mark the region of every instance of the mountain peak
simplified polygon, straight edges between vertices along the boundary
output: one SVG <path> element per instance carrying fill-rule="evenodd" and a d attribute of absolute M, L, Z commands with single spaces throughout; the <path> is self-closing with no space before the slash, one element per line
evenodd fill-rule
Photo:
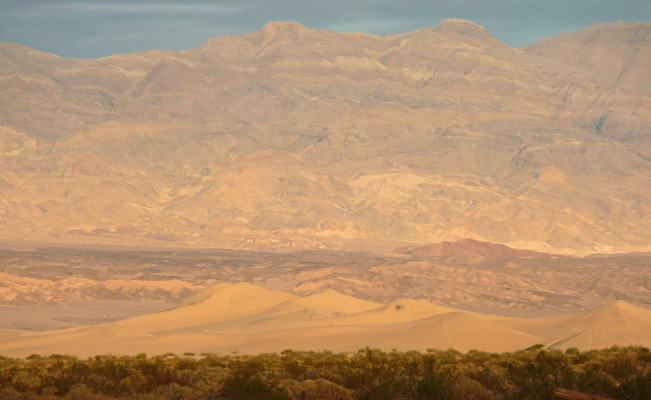
<path fill-rule="evenodd" d="M 433 32 L 444 33 L 461 34 L 465 36 L 484 37 L 492 37 L 485 28 L 466 20 L 458 19 L 447 19 L 442 21 L 431 29 Z"/>
<path fill-rule="evenodd" d="M 260 32 L 262 37 L 262 42 L 268 42 L 279 36 L 287 36 L 301 34 L 309 31 L 309 29 L 302 25 L 296 22 L 288 21 L 273 21 L 266 24 L 256 32 Z"/>
<path fill-rule="evenodd" d="M 433 28 L 436 29 L 460 29 L 458 28 L 473 29 L 486 31 L 486 29 L 477 24 L 467 20 L 451 18 L 450 19 L 446 19 L 442 21 Z"/>
<path fill-rule="evenodd" d="M 267 31 L 271 30 L 276 31 L 305 31 L 309 29 L 297 22 L 291 21 L 270 21 L 261 28 L 263 31 Z"/>
<path fill-rule="evenodd" d="M 456 43 L 464 43 L 479 48 L 483 48 L 499 46 L 508 47 L 494 37 L 483 27 L 466 20 L 456 19 L 445 19 L 435 26 L 427 30 Z"/>
<path fill-rule="evenodd" d="M 274 21 L 269 22 L 259 29 L 243 36 L 241 36 L 251 43 L 259 47 L 264 47 L 275 39 L 280 37 L 281 38 L 294 37 L 309 31 L 309 29 L 299 23 L 290 21 Z"/>

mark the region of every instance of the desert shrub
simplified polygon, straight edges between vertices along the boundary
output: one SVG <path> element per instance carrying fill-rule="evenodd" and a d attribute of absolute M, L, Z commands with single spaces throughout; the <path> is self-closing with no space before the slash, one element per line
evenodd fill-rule
<path fill-rule="evenodd" d="M 548 367 L 536 363 L 535 359 L 530 360 L 520 360 L 503 364 L 507 371 L 507 375 L 515 388 L 511 391 L 507 393 L 507 398 L 518 399 L 516 398 L 529 399 L 550 400 L 554 399 L 553 392 L 555 385 L 554 379 L 548 372 Z"/>
<path fill-rule="evenodd" d="M 337 384 L 324 379 L 318 379 L 312 381 L 305 390 L 306 395 L 304 400 L 330 399 L 335 400 L 350 400 L 352 399 L 350 391 Z"/>
<path fill-rule="evenodd" d="M 65 396 L 65 400 L 95 400 L 106 399 L 106 397 L 102 395 L 95 394 L 90 388 L 83 384 L 79 384 L 77 385 L 73 385 Z"/>
<path fill-rule="evenodd" d="M 506 375 L 504 370 L 498 366 L 494 365 L 480 366 L 473 366 L 464 371 L 464 375 L 475 381 L 480 383 L 484 388 L 492 392 L 499 393 L 504 393 L 508 391 L 512 388 Z"/>
<path fill-rule="evenodd" d="M 147 381 L 147 383 L 142 390 L 145 392 L 149 392 L 159 386 L 168 385 L 172 383 L 176 383 L 177 371 L 174 370 L 173 365 L 170 364 L 170 360 L 166 360 L 162 358 L 153 358 L 151 359 L 143 359 L 139 360 L 131 367 L 139 372 Z M 128 390 L 128 387 L 124 388 Z"/>
<path fill-rule="evenodd" d="M 379 382 L 371 385 L 365 386 L 357 390 L 357 394 L 356 398 L 362 400 L 381 400 L 399 398 L 405 398 L 402 393 L 398 392 L 392 387 L 390 383 L 383 382 Z"/>
<path fill-rule="evenodd" d="M 630 400 L 647 400 L 651 399 L 651 372 L 641 375 L 637 375 L 631 376 L 624 380 L 616 389 L 615 396 L 617 399 Z"/>
<path fill-rule="evenodd" d="M 337 384 L 324 379 L 310 380 L 312 379 L 305 380 L 301 382 L 289 379 L 280 381 L 280 385 L 284 387 L 292 398 L 296 400 L 320 400 L 324 399 L 333 400 L 352 400 L 351 391 Z"/>
<path fill-rule="evenodd" d="M 33 375 L 25 370 L 21 370 L 14 375 L 11 381 L 11 386 L 20 392 L 39 392 L 41 387 L 42 383 L 41 379 L 37 376 Z"/>
<path fill-rule="evenodd" d="M 190 388 L 180 385 L 176 383 L 172 383 L 166 385 L 158 386 L 152 393 L 160 398 L 171 400 L 191 400 L 196 398 L 196 393 Z"/>
<path fill-rule="evenodd" d="M 286 390 L 272 381 L 271 382 L 259 376 L 250 376 L 237 374 L 226 379 L 221 390 L 220 394 L 222 398 L 230 400 L 255 400 L 259 399 L 278 400 L 292 400 Z"/>
<path fill-rule="evenodd" d="M 300 381 L 292 379 L 279 379 L 279 385 L 283 387 L 286 391 L 290 398 L 295 399 L 300 399 L 304 396 L 305 388 L 309 383 L 306 381 Z"/>
<path fill-rule="evenodd" d="M 72 363 L 65 371 L 69 378 L 74 382 L 87 384 L 95 389 L 99 392 L 113 397 L 117 397 L 125 393 L 128 393 L 130 389 L 125 381 L 129 378 L 133 371 L 130 366 L 133 362 L 131 358 L 127 357 L 119 357 L 111 355 L 104 355 L 91 358 L 88 363 L 89 370 L 84 372 L 85 379 L 78 379 L 75 372 L 78 368 Z"/>
<path fill-rule="evenodd" d="M 305 355 L 301 352 L 296 351 L 290 349 L 282 351 L 281 355 L 281 359 L 284 367 L 285 374 L 295 379 L 302 380 L 305 374 L 309 367 L 309 364 L 306 363 L 306 359 Z"/>
<path fill-rule="evenodd" d="M 460 352 L 451 348 L 446 350 L 428 349 L 425 354 L 425 357 L 430 357 L 436 360 L 439 364 L 444 365 L 455 365 L 459 363 L 463 358 L 463 354 Z"/>
<path fill-rule="evenodd" d="M 481 383 L 463 375 L 458 375 L 455 380 L 452 389 L 455 399 L 480 400 L 490 400 L 495 398 L 493 392 L 484 387 Z"/>
<path fill-rule="evenodd" d="M 649 400 L 651 395 L 651 352 L 643 347 L 613 347 L 608 349 L 585 351 L 570 349 L 563 352 L 536 348 L 509 353 L 497 354 L 472 350 L 465 354 L 452 350 L 430 350 L 426 352 L 389 352 L 368 348 L 352 353 L 286 351 L 280 354 L 238 355 L 219 355 L 209 354 L 199 358 L 169 354 L 151 358 L 142 353 L 133 357 L 105 355 L 82 360 L 66 355 L 39 356 L 33 355 L 25 359 L 0 358 L 0 399 L 42 400 L 79 399 L 159 400 L 164 399 L 249 399 L 256 398 L 279 399 L 392 399 L 397 398 L 420 399 L 553 399 L 553 389 L 558 386 L 619 399 Z"/>
<path fill-rule="evenodd" d="M 416 361 L 413 354 L 394 351 L 387 353 L 377 349 L 366 348 L 354 354 L 348 363 L 349 371 L 341 371 L 344 376 L 343 386 L 357 391 L 357 397 L 361 399 L 407 398 L 415 396 L 416 377 L 422 369 L 422 358 Z"/>
<path fill-rule="evenodd" d="M 141 372 L 136 370 L 132 372 L 129 376 L 121 381 L 121 386 L 126 389 L 126 392 L 132 395 L 139 393 L 144 393 L 148 391 L 148 380 Z"/>
<path fill-rule="evenodd" d="M 197 370 L 196 381 L 192 386 L 192 387 L 196 392 L 211 395 L 218 393 L 222 386 L 222 383 L 229 377 L 229 372 L 219 367 L 207 367 L 198 371 Z"/>
<path fill-rule="evenodd" d="M 498 354 L 481 351 L 473 349 L 468 351 L 465 355 L 462 356 L 461 362 L 466 363 L 478 365 L 479 364 L 483 364 L 495 361 L 500 358 Z"/>
<path fill-rule="evenodd" d="M 592 367 L 591 369 L 582 371 L 579 375 L 575 387 L 576 389 L 587 393 L 595 394 L 599 394 L 612 397 L 616 391 L 617 383 L 613 378 L 603 371 Z"/>
<path fill-rule="evenodd" d="M 572 347 L 565 350 L 565 357 L 570 364 L 576 365 L 583 364 L 589 361 L 591 357 L 589 353 L 581 351 L 575 347 Z"/>
<path fill-rule="evenodd" d="M 84 363 L 75 357 L 54 354 L 48 357 L 39 359 L 33 358 L 29 361 L 34 366 L 38 365 L 39 370 L 38 374 L 43 381 L 43 387 L 55 387 L 57 394 L 63 395 L 68 392 L 71 386 L 83 382 L 86 377 L 79 374 L 70 373 L 70 365 L 77 362 L 84 366 Z"/>
<path fill-rule="evenodd" d="M 629 376 L 638 374 L 637 365 L 638 362 L 636 353 L 632 352 L 618 353 L 614 357 L 607 359 L 604 363 L 604 371 L 617 380 L 622 380 Z"/>
<path fill-rule="evenodd" d="M 440 400 L 453 399 L 457 398 L 455 392 L 456 376 L 453 374 L 447 373 L 443 371 L 437 371 L 429 373 L 419 381 L 417 382 L 416 389 L 416 398 L 420 400 Z"/>
<path fill-rule="evenodd" d="M 19 400 L 23 398 L 21 392 L 13 388 L 4 388 L 0 389 L 0 399 L 7 400 Z"/>

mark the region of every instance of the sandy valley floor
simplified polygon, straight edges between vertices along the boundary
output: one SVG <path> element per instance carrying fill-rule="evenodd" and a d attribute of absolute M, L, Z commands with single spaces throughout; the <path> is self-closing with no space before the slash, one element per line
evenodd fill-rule
<path fill-rule="evenodd" d="M 154 343 L 177 350 L 171 331 L 159 336 L 162 327 L 149 329 L 134 322 L 116 322 L 135 316 L 147 320 L 188 310 L 177 307 L 207 289 L 219 294 L 220 287 L 257 289 L 251 295 L 262 303 L 250 313 L 237 312 L 218 318 L 227 306 L 216 300 L 214 307 L 196 312 L 196 319 L 219 318 L 209 323 L 197 322 L 179 326 L 163 318 L 160 323 L 198 346 L 203 350 L 265 349 L 270 342 L 279 348 L 289 345 L 308 348 L 324 338 L 339 338 L 318 347 L 340 349 L 363 345 L 359 335 L 375 338 L 367 344 L 391 348 L 410 344 L 422 348 L 452 345 L 461 349 L 477 346 L 474 336 L 462 342 L 450 342 L 450 337 L 461 338 L 465 327 L 479 325 L 468 332 L 493 332 L 499 337 L 513 335 L 507 346 L 526 346 L 537 343 L 561 346 L 587 346 L 591 343 L 623 343 L 648 336 L 648 311 L 651 307 L 651 278 L 648 272 L 651 256 L 639 254 L 577 258 L 545 256 L 440 256 L 337 252 L 274 253 L 216 250 L 192 251 L 163 251 L 127 249 L 39 248 L 0 251 L 0 321 L 2 352 L 19 355 L 24 351 L 72 350 L 65 345 L 69 339 L 61 339 L 61 347 L 48 347 L 52 337 L 42 332 L 72 327 L 76 344 L 78 335 L 95 337 L 99 328 L 116 347 L 115 351 L 128 352 L 132 343 L 142 346 Z M 404 331 L 452 332 L 441 337 L 429 333 L 429 339 L 399 339 Z M 572 320 L 597 309 L 597 317 L 580 317 L 593 322 L 581 325 Z M 300 335 L 290 340 L 279 331 L 300 328 Z M 27 335 L 31 341 L 12 347 L 13 339 Z M 248 297 L 247 291 L 234 293 L 231 298 Z M 508 348 L 489 344 L 485 349 L 504 350 Z M 485 314 L 506 317 L 498 322 Z M 273 309 L 291 298 L 291 305 Z M 256 286 L 234 285 L 245 281 Z M 597 329 L 599 320 L 606 331 Z"/>

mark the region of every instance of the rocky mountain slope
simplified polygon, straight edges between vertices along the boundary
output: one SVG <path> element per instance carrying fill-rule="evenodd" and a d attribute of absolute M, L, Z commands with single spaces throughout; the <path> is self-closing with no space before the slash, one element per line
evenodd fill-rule
<path fill-rule="evenodd" d="M 546 253 L 541 253 L 528 250 L 514 249 L 503 245 L 469 239 L 462 239 L 455 242 L 444 242 L 415 247 L 402 247 L 395 249 L 393 253 L 421 256 L 456 256 L 495 257 L 540 257 L 544 258 L 551 257 L 555 257 L 555 255 Z"/>
<path fill-rule="evenodd" d="M 401 243 L 429 243 L 468 238 L 544 252 L 581 254 L 651 249 L 651 94 L 649 90 L 649 23 L 601 24 L 515 49 L 502 44 L 481 27 L 466 21 L 446 20 L 433 28 L 385 37 L 311 30 L 295 23 L 272 23 L 243 36 L 216 38 L 188 51 L 155 50 L 91 60 L 66 59 L 4 42 L 0 48 L 0 239 L 42 242 L 280 249 L 321 248 L 359 248 L 391 250 Z"/>

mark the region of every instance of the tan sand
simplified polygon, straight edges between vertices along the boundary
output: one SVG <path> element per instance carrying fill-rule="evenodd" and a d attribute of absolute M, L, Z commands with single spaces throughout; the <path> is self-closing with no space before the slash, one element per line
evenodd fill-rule
<path fill-rule="evenodd" d="M 386 305 L 366 301 L 329 290 L 304 297 L 262 288 L 246 283 L 234 284 L 221 284 L 199 293 L 178 307 L 167 311 L 100 325 L 37 333 L 12 330 L 0 331 L 0 355 L 24 357 L 33 354 L 69 353 L 84 357 L 103 353 L 124 354 L 147 353 L 151 355 L 166 353 L 238 352 L 243 353 L 278 352 L 285 349 L 310 350 L 354 351 L 367 346 L 384 349 L 413 350 L 425 351 L 430 348 L 453 348 L 463 352 L 472 349 L 497 352 L 513 351 L 542 343 L 552 348 L 576 347 L 580 349 L 602 348 L 614 345 L 636 345 L 651 346 L 651 311 L 618 300 L 591 311 L 549 318 L 501 318 L 462 311 L 422 301 L 405 299 Z"/>

